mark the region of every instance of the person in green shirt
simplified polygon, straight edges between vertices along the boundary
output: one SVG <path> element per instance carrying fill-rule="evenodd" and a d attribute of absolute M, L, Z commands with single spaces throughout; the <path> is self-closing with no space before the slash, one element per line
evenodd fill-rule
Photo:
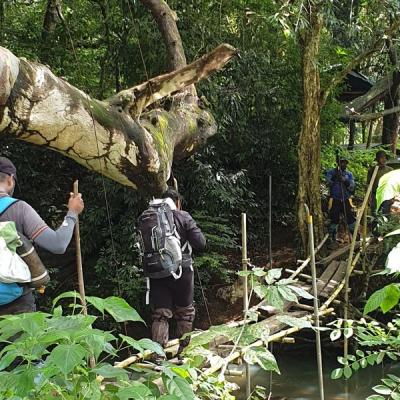
<path fill-rule="evenodd" d="M 376 164 L 379 168 L 375 179 L 372 188 L 370 200 L 371 215 L 375 215 L 378 209 L 376 203 L 376 194 L 379 182 L 381 177 L 394 169 L 386 165 L 387 159 L 387 155 L 385 151 L 379 150 L 376 154 L 375 160 L 377 164 Z M 369 184 L 371 180 L 375 166 L 372 166 L 368 171 L 367 180 L 367 184 Z"/>

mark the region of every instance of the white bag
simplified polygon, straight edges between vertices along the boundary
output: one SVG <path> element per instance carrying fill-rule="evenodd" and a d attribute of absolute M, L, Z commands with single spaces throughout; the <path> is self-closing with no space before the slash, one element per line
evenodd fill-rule
<path fill-rule="evenodd" d="M 400 241 L 389 253 L 386 262 L 385 266 L 388 271 L 389 269 L 390 273 L 393 273 L 400 272 Z"/>
<path fill-rule="evenodd" d="M 24 283 L 31 282 L 31 274 L 29 268 L 25 262 L 17 255 L 19 254 L 14 254 L 9 250 L 3 237 L 0 237 L 0 282 L 7 283 Z"/>

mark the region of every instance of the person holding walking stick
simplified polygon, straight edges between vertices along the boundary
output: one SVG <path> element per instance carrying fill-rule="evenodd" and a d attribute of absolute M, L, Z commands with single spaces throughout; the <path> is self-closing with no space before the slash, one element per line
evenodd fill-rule
<path fill-rule="evenodd" d="M 348 160 L 344 157 L 340 157 L 337 152 L 336 158 L 337 164 L 336 168 L 328 170 L 326 174 L 326 182 L 330 191 L 329 210 L 330 224 L 328 231 L 330 236 L 329 247 L 332 249 L 337 247 L 336 236 L 341 215 L 343 215 L 349 231 L 353 234 L 355 221 L 350 198 L 355 189 L 355 182 L 352 173 L 347 170 Z"/>

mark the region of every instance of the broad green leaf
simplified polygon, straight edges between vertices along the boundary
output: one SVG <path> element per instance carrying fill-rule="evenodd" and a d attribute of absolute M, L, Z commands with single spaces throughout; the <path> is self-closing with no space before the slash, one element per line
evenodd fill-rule
<path fill-rule="evenodd" d="M 294 327 L 298 327 L 302 329 L 307 328 L 312 328 L 312 326 L 311 322 L 303 318 L 299 318 L 293 317 L 289 315 L 279 315 L 276 317 L 280 322 L 284 323 L 289 326 Z"/>
<path fill-rule="evenodd" d="M 394 400 L 400 400 L 400 393 L 398 392 L 392 392 L 390 396 L 391 399 Z"/>
<path fill-rule="evenodd" d="M 61 299 L 68 298 L 73 298 L 80 301 L 80 296 L 78 292 L 74 291 L 67 291 L 69 292 L 65 292 L 56 297 L 53 301 L 53 308 Z"/>
<path fill-rule="evenodd" d="M 47 359 L 45 364 L 53 364 L 57 366 L 64 375 L 66 375 L 72 371 L 76 367 L 81 364 L 83 360 L 88 354 L 86 350 L 82 346 L 78 344 L 60 344 L 52 350 L 51 354 Z"/>
<path fill-rule="evenodd" d="M 96 374 L 102 376 L 106 378 L 116 378 L 125 379 L 128 377 L 128 373 L 122 368 L 116 368 L 109 364 L 99 364 L 91 371 L 95 373 Z"/>
<path fill-rule="evenodd" d="M 381 306 L 382 312 L 387 312 L 397 304 L 400 298 L 400 290 L 397 284 L 390 284 L 379 290 L 373 293 L 368 300 L 366 304 L 364 309 L 364 313 L 367 314 L 375 310 Z"/>
<path fill-rule="evenodd" d="M 40 312 L 36 312 L 34 313 L 29 313 L 21 314 L 21 319 L 20 317 L 19 323 L 23 331 L 27 332 L 30 336 L 35 336 L 40 333 L 44 330 L 46 318 L 51 315 Z"/>
<path fill-rule="evenodd" d="M 353 371 L 352 370 L 349 366 L 345 366 L 343 370 L 343 374 L 347 380 L 348 379 L 352 376 Z"/>
<path fill-rule="evenodd" d="M 184 379 L 178 376 L 174 376 L 172 379 L 165 379 L 165 385 L 167 389 L 168 393 L 176 396 L 180 399 L 191 400 L 195 400 L 195 395 L 189 383 Z"/>
<path fill-rule="evenodd" d="M 246 271 L 239 271 L 238 270 L 237 275 L 243 277 L 247 277 L 252 274 L 252 271 L 248 270 Z"/>
<path fill-rule="evenodd" d="M 244 360 L 250 364 L 257 364 L 265 370 L 280 373 L 276 360 L 272 353 L 266 348 L 262 347 L 252 347 L 245 351 Z"/>
<path fill-rule="evenodd" d="M 90 304 L 100 311 L 103 316 L 104 314 L 104 299 L 98 297 L 90 296 L 86 296 L 86 300 L 88 304 Z"/>
<path fill-rule="evenodd" d="M 381 310 L 385 313 L 390 310 L 398 304 L 400 297 L 400 290 L 398 286 L 393 284 L 386 287 L 385 296 L 385 297 L 380 306 Z"/>
<path fill-rule="evenodd" d="M 297 286 L 291 285 L 288 287 L 300 297 L 307 299 L 312 299 L 315 297 L 308 292 L 302 288 Z"/>
<path fill-rule="evenodd" d="M 397 229 L 385 235 L 384 238 L 396 235 L 399 235 L 400 233 L 400 228 L 398 229 Z"/>
<path fill-rule="evenodd" d="M 365 400 L 385 400 L 385 398 L 384 397 L 380 395 L 374 395 L 376 394 L 372 395 L 366 398 L 368 399 Z"/>
<path fill-rule="evenodd" d="M 267 304 L 281 310 L 282 308 L 283 310 L 284 300 L 278 290 L 276 286 L 271 286 L 267 288 L 266 295 L 264 299 Z"/>
<path fill-rule="evenodd" d="M 341 368 L 336 368 L 338 369 L 333 370 L 331 374 L 331 379 L 335 380 L 336 379 L 340 379 L 343 375 L 343 369 Z"/>
<path fill-rule="evenodd" d="M 388 374 L 387 376 L 394 381 L 400 384 L 400 377 L 397 376 L 392 374 Z"/>
<path fill-rule="evenodd" d="M 340 338 L 341 336 L 341 331 L 340 329 L 336 329 L 334 330 L 330 333 L 330 337 L 331 341 L 334 341 Z"/>
<path fill-rule="evenodd" d="M 150 389 L 145 385 L 144 384 L 137 381 L 133 381 L 130 385 L 130 386 L 119 390 L 116 394 L 117 398 L 120 400 L 129 400 L 133 399 L 138 400 L 148 400 L 151 395 L 150 400 L 152 397 L 152 393 Z"/>
<path fill-rule="evenodd" d="M 392 391 L 391 389 L 384 385 L 376 385 L 378 386 L 374 386 L 372 389 L 379 394 L 385 395 L 389 395 Z"/>
<path fill-rule="evenodd" d="M 124 299 L 118 297 L 112 296 L 104 299 L 104 309 L 118 322 L 131 321 L 140 322 L 144 322 L 135 309 L 130 306 Z"/>
<path fill-rule="evenodd" d="M 268 272 L 262 268 L 253 268 L 251 272 L 256 276 L 259 277 L 265 276 Z"/>
<path fill-rule="evenodd" d="M 145 338 L 143 339 L 138 340 L 139 345 L 144 349 L 147 350 L 149 350 L 160 355 L 164 355 L 164 351 L 161 345 L 149 339 Z"/>
<path fill-rule="evenodd" d="M 265 277 L 265 280 L 269 285 L 273 284 L 274 281 L 278 280 L 281 276 L 282 272 L 282 268 L 273 268 L 275 269 L 270 269 Z"/>
<path fill-rule="evenodd" d="M 284 299 L 290 302 L 294 302 L 298 303 L 298 300 L 296 295 L 295 294 L 289 287 L 285 286 L 278 286 L 278 285 L 276 286 L 279 293 Z"/>
<path fill-rule="evenodd" d="M 164 352 L 162 347 L 157 343 L 149 339 L 144 339 L 136 340 L 128 336 L 127 336 L 120 334 L 120 337 L 127 343 L 135 349 L 142 353 L 145 351 L 143 350 L 149 350 L 160 355 L 164 355 Z"/>
<path fill-rule="evenodd" d="M 381 378 L 382 383 L 387 386 L 392 388 L 396 388 L 397 387 L 397 383 L 392 380 L 387 378 L 383 378 L 382 380 Z"/>
<path fill-rule="evenodd" d="M 343 332 L 344 337 L 346 338 L 350 338 L 353 335 L 354 331 L 353 333 L 353 328 L 345 328 Z"/>

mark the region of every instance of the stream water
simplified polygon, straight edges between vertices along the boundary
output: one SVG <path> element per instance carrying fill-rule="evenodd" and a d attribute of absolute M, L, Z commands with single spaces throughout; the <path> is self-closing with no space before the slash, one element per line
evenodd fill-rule
<path fill-rule="evenodd" d="M 282 398 L 289 400 L 320 400 L 316 359 L 314 352 L 310 349 L 306 349 L 302 352 L 289 353 L 287 352 L 276 356 L 281 373 L 281 376 L 276 373 L 272 374 L 272 399 L 278 399 Z M 325 400 L 364 400 L 370 395 L 374 393 L 371 388 L 380 383 L 380 379 L 387 373 L 391 373 L 396 375 L 400 375 L 400 363 L 376 366 L 367 368 L 359 371 L 355 374 L 347 381 L 343 379 L 337 380 L 331 380 L 330 375 L 331 371 L 339 366 L 334 356 L 325 356 L 323 361 Z M 256 385 L 260 385 L 269 389 L 270 385 L 270 373 L 254 366 L 250 367 L 252 388 Z M 238 400 L 245 400 L 245 389 L 246 379 L 244 373 L 242 377 L 233 377 L 229 380 L 238 384 L 241 388 L 240 392 L 236 394 Z M 244 369 L 244 367 L 240 367 L 232 366 L 232 369 Z"/>

